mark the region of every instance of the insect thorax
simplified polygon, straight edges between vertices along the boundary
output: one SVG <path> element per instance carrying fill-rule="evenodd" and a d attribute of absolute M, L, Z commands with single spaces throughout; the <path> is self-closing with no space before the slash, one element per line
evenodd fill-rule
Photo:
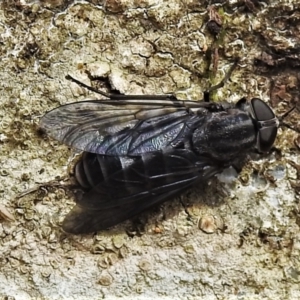
<path fill-rule="evenodd" d="M 199 128 L 194 131 L 193 138 L 193 144 L 197 154 L 208 156 L 219 161 L 225 162 L 230 161 L 238 156 L 249 153 L 255 146 L 257 133 L 252 120 L 248 113 L 242 111 L 237 109 L 231 109 L 230 111 L 213 113 L 209 119 Z"/>

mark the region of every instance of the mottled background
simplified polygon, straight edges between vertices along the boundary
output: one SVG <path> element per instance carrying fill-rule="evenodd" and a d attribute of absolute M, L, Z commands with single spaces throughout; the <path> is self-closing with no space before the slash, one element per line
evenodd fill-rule
<path fill-rule="evenodd" d="M 300 182 L 299 135 L 293 128 L 299 131 L 299 112 L 295 111 L 284 120 L 290 129 L 280 128 L 276 145 L 278 151 L 265 158 L 247 164 L 238 178 L 227 184 L 213 180 L 207 185 L 193 189 L 132 221 L 128 221 L 109 230 L 86 236 L 74 236 L 63 233 L 60 228 L 61 221 L 74 204 L 71 189 L 65 186 L 71 154 L 70 149 L 38 133 L 39 118 L 47 111 L 62 104 L 99 97 L 66 80 L 65 76 L 69 73 L 82 81 L 104 89 L 110 87 L 126 94 L 151 94 L 174 93 L 181 99 L 202 99 L 204 90 L 220 81 L 236 57 L 240 57 L 240 63 L 225 86 L 212 95 L 215 101 L 224 100 L 234 102 L 243 97 L 259 97 L 269 102 L 279 116 L 299 103 L 300 71 L 300 6 L 297 0 L 272 1 L 244 0 L 229 1 L 163 0 L 52 1 L 2 0 L 0 14 L 0 88 L 1 92 L 0 113 L 0 299 L 116 299 L 299 299 L 300 265 L 299 200 Z M 60 179 L 61 186 L 47 182 Z"/>

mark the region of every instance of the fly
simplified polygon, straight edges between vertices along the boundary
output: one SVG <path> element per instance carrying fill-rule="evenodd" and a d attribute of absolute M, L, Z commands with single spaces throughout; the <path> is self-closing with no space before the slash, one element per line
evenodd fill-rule
<path fill-rule="evenodd" d="M 51 137 L 73 148 L 83 151 L 82 157 L 75 166 L 75 178 L 84 191 L 82 195 L 76 198 L 76 204 L 63 222 L 64 231 L 75 234 L 88 233 L 105 229 L 132 217 L 151 207 L 177 195 L 198 182 L 204 182 L 230 166 L 242 166 L 250 151 L 269 152 L 277 136 L 278 120 L 270 107 L 262 99 L 254 98 L 248 102 L 244 97 L 235 104 L 209 102 L 209 93 L 205 94 L 204 101 L 180 101 L 173 95 L 124 95 L 106 94 L 69 77 L 73 81 L 86 88 L 105 96 L 108 100 L 91 100 L 67 104 L 52 110 L 44 115 L 40 122 L 40 127 Z M 222 86 L 229 76 L 230 72 L 220 84 L 208 91 Z"/>

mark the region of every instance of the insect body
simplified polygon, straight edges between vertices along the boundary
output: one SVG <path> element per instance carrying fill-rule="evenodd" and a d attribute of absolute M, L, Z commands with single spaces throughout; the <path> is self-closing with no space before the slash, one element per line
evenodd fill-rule
<path fill-rule="evenodd" d="M 244 98 L 234 105 L 227 103 L 216 103 L 201 101 L 180 101 L 174 96 L 142 96 L 108 95 L 109 100 L 95 100 L 73 103 L 61 106 L 47 113 L 41 120 L 40 127 L 50 136 L 74 148 L 84 151 L 82 158 L 75 167 L 75 177 L 84 190 L 83 194 L 76 199 L 76 205 L 64 220 L 63 229 L 68 232 L 76 234 L 96 231 L 110 227 L 140 213 L 150 207 L 178 194 L 183 190 L 200 181 L 206 181 L 214 175 L 221 172 L 227 167 L 241 165 L 249 153 L 255 149 L 265 153 L 270 150 L 276 137 L 278 121 L 270 107 L 260 99 L 254 98 L 248 103 Z"/>

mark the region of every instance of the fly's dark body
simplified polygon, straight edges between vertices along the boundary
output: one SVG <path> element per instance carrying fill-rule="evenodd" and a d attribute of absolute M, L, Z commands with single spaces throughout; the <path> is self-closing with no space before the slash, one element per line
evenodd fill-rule
<path fill-rule="evenodd" d="M 261 100 L 256 98 L 252 99 L 249 104 L 242 98 L 235 106 L 227 103 L 219 104 L 202 101 L 179 101 L 173 96 L 139 96 L 109 95 L 110 100 L 96 100 L 73 103 L 59 107 L 47 113 L 41 120 L 41 128 L 51 136 L 74 148 L 84 151 L 82 159 L 75 166 L 75 177 L 85 191 L 82 196 L 77 198 L 75 207 L 66 218 L 63 225 L 65 231 L 77 234 L 91 232 L 107 228 L 136 215 L 155 204 L 160 203 L 198 182 L 205 181 L 230 166 L 241 165 L 249 153 L 256 148 L 263 153 L 270 150 L 276 137 L 278 122 L 270 107 Z"/>

